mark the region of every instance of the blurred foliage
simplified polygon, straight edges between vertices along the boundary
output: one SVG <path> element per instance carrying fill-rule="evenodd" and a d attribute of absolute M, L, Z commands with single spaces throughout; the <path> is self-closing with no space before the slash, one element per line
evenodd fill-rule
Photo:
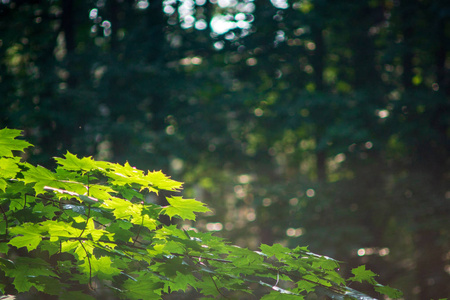
<path fill-rule="evenodd" d="M 408 1 L 404 0 L 330 1 L 325 0 L 159 1 L 152 0 L 54 1 L 9 1 L 0 3 L 0 126 L 22 129 L 36 148 L 27 154 L 29 162 L 51 166 L 53 157 L 65 151 L 123 163 L 128 159 L 131 165 L 165 171 L 188 183 L 185 190 L 188 195 L 208 203 L 213 212 L 196 223 L 183 225 L 218 231 L 217 235 L 230 238 L 239 245 L 257 249 L 259 244 L 310 245 L 311 249 L 350 262 L 344 273 L 362 262 L 386 279 L 384 283 L 404 289 L 406 299 L 436 299 L 448 296 L 450 247 L 448 221 L 450 214 L 449 166 L 450 78 L 449 70 L 450 4 L 443 0 Z"/>

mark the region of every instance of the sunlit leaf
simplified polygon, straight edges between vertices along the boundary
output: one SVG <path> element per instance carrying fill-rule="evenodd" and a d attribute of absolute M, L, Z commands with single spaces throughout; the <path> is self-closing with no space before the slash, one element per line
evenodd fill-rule
<path fill-rule="evenodd" d="M 74 155 L 69 152 L 68 152 L 64 155 L 66 159 L 55 157 L 57 158 L 54 158 L 58 164 L 62 166 L 66 170 L 75 171 L 79 171 L 82 173 L 84 173 L 97 169 L 97 167 L 92 157 L 84 157 L 80 159 L 75 155 Z"/>
<path fill-rule="evenodd" d="M 121 270 L 115 267 L 112 262 L 110 257 L 104 256 L 98 258 L 94 255 L 89 257 L 89 259 L 86 258 L 80 266 L 83 273 L 88 274 L 92 276 L 97 276 L 104 279 L 110 279 L 121 272 Z"/>
<path fill-rule="evenodd" d="M 8 179 L 15 178 L 16 174 L 20 171 L 20 169 L 18 165 L 19 161 L 20 161 L 19 158 L 0 158 L 0 177 L 6 178 Z"/>
<path fill-rule="evenodd" d="M 175 191 L 181 188 L 182 187 L 182 183 L 171 179 L 167 176 L 161 171 L 155 171 L 151 172 L 147 172 L 149 173 L 144 177 L 151 183 L 151 185 L 155 187 L 159 190 L 164 190 Z"/>
<path fill-rule="evenodd" d="M 0 156 L 10 157 L 14 156 L 13 155 L 12 151 L 21 151 L 23 152 L 25 148 L 26 148 L 33 145 L 23 140 L 17 140 L 16 138 L 21 135 L 21 130 L 11 129 L 5 128 L 0 130 Z"/>
<path fill-rule="evenodd" d="M 33 167 L 35 166 L 30 166 L 28 170 L 24 172 L 24 177 L 23 182 L 27 183 L 34 183 L 34 189 L 37 195 L 45 193 L 44 186 L 53 186 L 59 179 L 56 174 L 41 166 Z"/>
<path fill-rule="evenodd" d="M 10 232 L 17 235 L 9 241 L 9 244 L 18 248 L 26 247 L 28 251 L 36 249 L 39 244 L 42 240 L 42 233 L 43 227 L 36 224 L 30 223 L 24 223 L 21 227 L 17 226 L 10 229 Z"/>
<path fill-rule="evenodd" d="M 205 206 L 205 204 L 194 199 L 184 199 L 178 196 L 168 197 L 166 198 L 170 205 L 166 207 L 162 211 L 162 213 L 167 215 L 172 218 L 173 216 L 177 216 L 183 219 L 195 220 L 195 212 L 207 212 L 211 211 Z"/>

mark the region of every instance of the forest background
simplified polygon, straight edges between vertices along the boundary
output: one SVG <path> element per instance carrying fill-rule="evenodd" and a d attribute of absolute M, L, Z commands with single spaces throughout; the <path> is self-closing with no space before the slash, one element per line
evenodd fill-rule
<path fill-rule="evenodd" d="M 260 243 L 279 243 L 292 247 L 308 245 L 311 250 L 346 262 L 342 273 L 361 263 L 380 275 L 380 282 L 403 290 L 406 299 L 438 299 L 449 295 L 450 251 L 449 227 L 450 209 L 449 137 L 450 109 L 450 2 L 442 0 L 298 1 L 274 0 L 187 0 L 145 1 L 141 0 L 47 1 L 2 0 L 0 4 L 0 127 L 24 129 L 26 139 L 36 146 L 25 159 L 52 168 L 54 156 L 61 156 L 68 150 L 79 155 L 121 163 L 127 161 L 141 169 L 160 170 L 185 183 L 185 195 L 206 202 L 213 212 L 199 217 L 197 222 L 182 225 L 204 231 L 213 231 L 241 246 L 257 249 Z"/>

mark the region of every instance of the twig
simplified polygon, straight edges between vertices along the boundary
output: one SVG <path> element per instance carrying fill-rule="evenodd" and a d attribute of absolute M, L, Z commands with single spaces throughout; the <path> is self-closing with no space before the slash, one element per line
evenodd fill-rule
<path fill-rule="evenodd" d="M 218 287 L 214 279 L 210 273 L 209 275 L 214 284 L 216 289 L 219 293 L 221 295 L 225 298 L 228 299 L 228 297 L 223 294 Z"/>
<path fill-rule="evenodd" d="M 89 266 L 89 287 L 92 291 L 93 290 L 92 285 L 92 268 L 90 259 L 89 254 L 83 244 L 81 240 L 80 242 L 79 240 L 80 244 L 84 250 L 85 251 Z"/>

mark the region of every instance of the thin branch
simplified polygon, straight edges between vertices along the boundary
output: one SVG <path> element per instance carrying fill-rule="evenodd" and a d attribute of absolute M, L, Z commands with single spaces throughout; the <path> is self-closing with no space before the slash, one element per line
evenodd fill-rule
<path fill-rule="evenodd" d="M 142 216 L 142 221 L 140 226 L 138 230 L 137 236 L 135 238 L 133 242 L 133 245 L 135 245 L 135 244 L 138 239 L 140 235 L 141 230 L 143 226 L 144 218 L 143 214 Z"/>
<path fill-rule="evenodd" d="M 277 272 L 277 280 L 274 286 L 277 286 L 279 282 L 279 272 Z"/>
<path fill-rule="evenodd" d="M 87 173 L 87 196 L 91 195 L 90 194 L 90 180 L 89 173 Z"/>
<path fill-rule="evenodd" d="M 90 259 L 89 254 L 83 244 L 81 240 L 80 242 L 79 240 L 80 244 L 84 250 L 85 251 L 89 266 L 89 284 L 88 284 L 90 289 L 93 290 L 92 285 L 92 268 Z"/>
<path fill-rule="evenodd" d="M 210 273 L 209 275 L 214 284 L 216 289 L 219 293 L 219 294 L 223 296 L 224 298 L 229 299 L 229 298 L 222 293 L 218 287 L 212 275 Z"/>
<path fill-rule="evenodd" d="M 68 190 L 59 189 L 47 186 L 44 186 L 44 190 L 58 192 L 58 193 L 67 194 L 69 195 L 78 197 L 83 196 L 89 198 L 91 201 L 98 202 L 100 201 L 96 198 L 89 196 L 81 195 L 75 192 L 67 191 Z"/>
<path fill-rule="evenodd" d="M 82 231 L 79 236 L 80 237 L 82 236 L 86 229 L 87 228 L 89 219 L 90 219 L 91 206 L 89 203 L 88 208 L 88 212 L 86 222 L 84 227 Z"/>

